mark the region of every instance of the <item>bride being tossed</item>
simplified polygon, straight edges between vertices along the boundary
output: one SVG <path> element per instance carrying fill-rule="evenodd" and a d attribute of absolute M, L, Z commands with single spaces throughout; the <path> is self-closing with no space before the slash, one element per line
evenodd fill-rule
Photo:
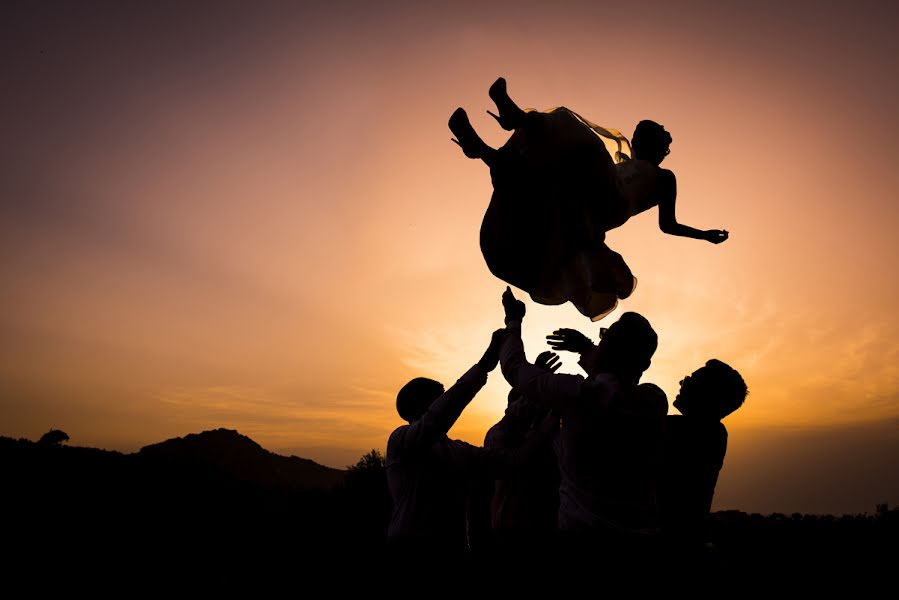
<path fill-rule="evenodd" d="M 617 131 L 597 126 L 563 106 L 543 112 L 521 110 L 507 93 L 505 78 L 500 78 L 489 88 L 489 95 L 497 106 L 499 115 L 492 114 L 503 128 L 513 132 L 506 144 L 496 150 L 487 145 L 474 130 L 463 108 L 456 109 L 448 123 L 466 157 L 481 160 L 489 167 L 494 191 L 481 226 L 480 245 L 487 265 L 495 276 L 529 293 L 535 302 L 552 305 L 571 301 L 580 312 L 594 320 L 601 319 L 632 293 L 637 282 L 621 256 L 605 245 L 605 233 L 625 223 L 631 217 L 658 205 L 661 231 L 718 244 L 729 238 L 726 230 L 700 230 L 678 223 L 675 216 L 676 184 L 674 173 L 659 166 L 668 154 L 672 138 L 660 124 L 645 119 L 636 126 L 631 144 Z"/>

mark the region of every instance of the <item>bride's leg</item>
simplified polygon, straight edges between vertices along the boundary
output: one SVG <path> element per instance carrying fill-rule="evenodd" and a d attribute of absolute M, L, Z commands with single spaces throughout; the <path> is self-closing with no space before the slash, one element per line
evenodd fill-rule
<path fill-rule="evenodd" d="M 465 155 L 470 158 L 483 160 L 490 167 L 494 161 L 497 150 L 491 147 L 484 142 L 473 128 L 464 109 L 458 107 L 449 120 L 449 128 L 456 137 L 453 141 L 461 147 Z"/>
<path fill-rule="evenodd" d="M 504 78 L 500 76 L 491 86 L 488 91 L 489 96 L 496 103 L 499 115 L 486 111 L 497 120 L 502 128 L 511 131 L 520 127 L 524 124 L 527 113 L 520 108 L 509 96 L 507 92 L 507 84 Z"/>

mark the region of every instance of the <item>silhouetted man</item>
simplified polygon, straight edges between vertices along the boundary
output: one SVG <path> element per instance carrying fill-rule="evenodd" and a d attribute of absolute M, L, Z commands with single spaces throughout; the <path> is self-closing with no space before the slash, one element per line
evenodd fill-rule
<path fill-rule="evenodd" d="M 637 313 L 626 313 L 606 331 L 597 348 L 595 375 L 587 380 L 582 376 L 547 373 L 526 361 L 521 340 L 521 324 L 526 308 L 507 287 L 503 300 L 507 329 L 501 352 L 502 371 L 509 383 L 529 398 L 557 412 L 562 420 L 559 448 L 561 477 L 558 528 L 592 543 L 612 538 L 621 539 L 657 524 L 656 480 L 662 429 L 668 402 L 657 388 L 638 388 L 639 378 L 648 366 L 657 345 L 657 336 L 646 319 Z"/>
<path fill-rule="evenodd" d="M 512 552 L 519 554 L 534 544 L 544 544 L 555 531 L 558 515 L 560 478 L 557 457 L 553 444 L 554 438 L 547 438 L 537 451 L 528 468 L 496 480 L 492 495 L 490 520 L 494 538 L 501 552 Z M 542 434 L 538 425 L 548 416 L 549 410 L 513 389 L 509 392 L 507 409 L 502 419 L 486 433 L 484 445 L 489 448 L 519 448 Z M 547 372 L 555 372 L 561 365 L 557 354 L 545 351 L 536 358 L 535 365 Z"/>
<path fill-rule="evenodd" d="M 668 416 L 664 475 L 661 488 L 661 502 L 663 530 L 669 542 L 683 549 L 699 550 L 705 540 L 705 523 L 710 510 L 719 473 L 726 453 L 728 433 L 721 420 L 739 408 L 744 402 L 748 389 L 741 375 L 728 365 L 713 358 L 704 366 L 682 380 L 680 392 L 673 404 L 681 414 Z"/>
<path fill-rule="evenodd" d="M 397 412 L 409 423 L 396 429 L 390 436 L 387 447 L 386 466 L 389 487 L 394 505 L 388 532 L 388 541 L 395 551 L 406 552 L 412 557 L 424 560 L 433 552 L 450 556 L 463 554 L 467 549 L 466 512 L 468 485 L 471 477 L 478 475 L 495 475 L 525 464 L 534 451 L 527 447 L 516 451 L 494 450 L 476 447 L 461 441 L 449 439 L 446 434 L 469 403 L 486 382 L 488 373 L 496 367 L 504 332 L 500 330 L 495 332 L 483 357 L 445 392 L 441 383 L 425 378 L 414 378 L 399 391 L 397 398 Z M 551 423 L 547 420 L 543 431 L 549 434 Z"/>

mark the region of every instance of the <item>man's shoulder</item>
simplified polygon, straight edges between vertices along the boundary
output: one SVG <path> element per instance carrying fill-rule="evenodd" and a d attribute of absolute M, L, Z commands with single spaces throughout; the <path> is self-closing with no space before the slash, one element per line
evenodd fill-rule
<path fill-rule="evenodd" d="M 479 449 L 479 447 L 464 441 L 445 437 L 440 442 L 452 449 L 461 449 L 466 451 L 473 449 Z"/>
<path fill-rule="evenodd" d="M 663 390 L 657 385 L 652 383 L 643 383 L 638 385 L 635 391 L 636 399 L 639 404 L 639 409 L 647 416 L 654 416 L 659 417 L 666 416 L 668 411 L 668 403 L 667 396 Z"/>
<path fill-rule="evenodd" d="M 706 421 L 679 415 L 667 415 L 666 420 L 666 426 L 669 440 L 676 443 L 699 447 L 714 447 L 717 451 L 726 446 L 728 434 L 726 429 L 721 421 Z"/>
<path fill-rule="evenodd" d="M 617 377 L 608 373 L 599 373 L 585 379 L 583 387 L 589 393 L 613 393 L 618 391 L 621 387 Z"/>
<path fill-rule="evenodd" d="M 622 391 L 622 387 L 617 377 L 607 373 L 599 373 L 583 381 L 581 387 L 579 410 L 585 410 L 591 413 L 599 409 L 603 410 L 611 408 L 618 401 Z"/>
<path fill-rule="evenodd" d="M 503 439 L 505 432 L 505 416 L 500 421 L 493 425 L 486 433 L 483 446 L 488 447 L 495 445 Z"/>
<path fill-rule="evenodd" d="M 406 423 L 395 428 L 391 434 L 390 435 L 391 438 L 406 430 L 410 427 L 411 424 L 407 423 Z"/>
<path fill-rule="evenodd" d="M 389 453 L 392 447 L 399 443 L 401 439 L 410 426 L 410 424 L 405 424 L 396 428 L 390 435 L 388 439 L 387 449 Z"/>
<path fill-rule="evenodd" d="M 707 420 L 680 414 L 671 414 L 666 416 L 667 423 L 671 427 L 709 434 L 719 434 L 723 432 L 726 436 L 726 429 L 721 421 Z"/>

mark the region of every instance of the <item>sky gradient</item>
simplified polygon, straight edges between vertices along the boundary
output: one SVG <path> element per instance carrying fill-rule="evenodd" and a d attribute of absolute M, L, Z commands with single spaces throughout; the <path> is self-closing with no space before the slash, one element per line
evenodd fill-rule
<path fill-rule="evenodd" d="M 526 2 L 429 6 L 411 2 L 337 3 L 29 2 L 0 8 L 0 278 L 0 435 L 36 438 L 51 427 L 67 430 L 73 443 L 129 451 L 163 439 L 217 427 L 236 428 L 269 449 L 343 467 L 371 448 L 380 448 L 400 421 L 393 404 L 399 386 L 420 374 L 451 383 L 481 356 L 493 329 L 502 326 L 501 283 L 489 274 L 478 249 L 478 229 L 491 192 L 488 171 L 450 142 L 446 119 L 457 106 L 465 107 L 488 143 L 501 145 L 507 136 L 488 116 L 487 87 L 501 74 L 521 105 L 542 109 L 562 105 L 629 135 L 640 118 L 657 119 L 675 138 L 664 165 L 678 176 L 678 220 L 694 227 L 729 229 L 732 238 L 719 246 L 660 233 L 654 209 L 610 233 L 606 243 L 624 256 L 640 284 L 619 310 L 641 311 L 659 332 L 660 345 L 644 381 L 656 382 L 674 399 L 681 378 L 715 356 L 742 371 L 751 391 L 744 408 L 727 419 L 731 442 L 714 507 L 766 512 L 872 512 L 875 502 L 899 502 L 899 290 L 897 282 L 899 39 L 894 33 L 899 10 L 884 3 L 676 3 Z M 497 370 L 450 434 L 477 444 L 504 409 L 507 386 Z M 571 308 L 529 305 L 523 333 L 530 358 L 546 348 L 543 337 L 557 327 L 575 327 L 595 338 L 598 328 Z M 566 372 L 578 372 L 573 357 L 562 355 Z"/>

